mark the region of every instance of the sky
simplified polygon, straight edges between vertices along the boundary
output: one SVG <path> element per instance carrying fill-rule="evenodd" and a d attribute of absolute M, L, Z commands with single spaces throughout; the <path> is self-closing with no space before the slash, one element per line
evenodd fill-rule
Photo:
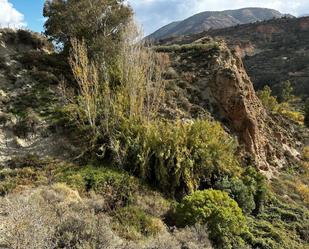
<path fill-rule="evenodd" d="M 173 21 L 182 20 L 194 14 L 204 11 L 210 11 L 232 9 L 236 9 L 246 7 L 260 7 L 276 9 L 283 13 L 288 13 L 297 16 L 309 14 L 309 0 L 232 0 L 176 0 L 127 0 L 133 8 L 136 15 L 136 19 L 142 26 L 146 34 L 150 34 L 159 28 Z M 42 15 L 42 11 L 44 0 L 0 0 L 0 27 L 24 27 L 39 32 L 43 31 L 44 19 Z"/>

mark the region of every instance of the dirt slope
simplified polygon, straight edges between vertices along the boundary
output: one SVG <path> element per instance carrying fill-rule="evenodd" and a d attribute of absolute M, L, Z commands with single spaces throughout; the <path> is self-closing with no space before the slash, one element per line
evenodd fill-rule
<path fill-rule="evenodd" d="M 24 31 L 0 30 L 0 136 L 0 165 L 17 156 L 24 156 L 30 154 L 35 154 L 41 157 L 67 157 L 69 153 L 69 149 L 70 145 L 63 135 L 51 131 L 49 115 L 51 108 L 56 104 L 57 96 L 57 86 L 52 84 L 48 85 L 43 83 L 45 80 L 48 84 L 53 81 L 57 83 L 58 79 L 53 73 L 42 70 L 34 65 L 30 65 L 32 58 L 41 57 L 50 53 L 50 44 L 39 35 L 34 34 Z"/>

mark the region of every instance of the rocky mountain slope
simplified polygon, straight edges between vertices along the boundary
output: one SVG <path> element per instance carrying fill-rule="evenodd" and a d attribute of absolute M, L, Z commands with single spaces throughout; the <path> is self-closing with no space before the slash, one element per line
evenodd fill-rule
<path fill-rule="evenodd" d="M 186 92 L 189 104 L 187 104 L 189 111 L 196 105 L 209 111 L 213 117 L 220 121 L 229 128 L 231 133 L 237 135 L 240 143 L 245 149 L 251 159 L 251 163 L 255 163 L 257 167 L 266 175 L 270 178 L 277 174 L 279 170 L 290 162 L 289 160 L 298 160 L 300 150 L 302 146 L 295 135 L 299 130 L 292 128 L 288 131 L 281 127 L 275 117 L 271 117 L 266 111 L 259 100 L 256 95 L 251 81 L 247 74 L 241 59 L 236 53 L 229 50 L 224 42 L 216 43 L 211 43 L 207 37 L 205 40 L 206 44 L 197 44 L 203 42 L 203 39 L 197 40 L 198 43 L 176 46 L 160 46 L 156 49 L 161 52 L 169 52 L 173 62 L 172 66 L 174 73 L 170 76 L 170 80 L 176 82 L 179 87 Z"/>
<path fill-rule="evenodd" d="M 165 44 L 184 43 L 189 43 L 206 36 L 210 36 L 219 39 L 224 39 L 230 47 L 235 50 L 243 59 L 248 74 L 252 80 L 256 89 L 260 89 L 266 84 L 272 87 L 275 94 L 279 94 L 281 87 L 281 83 L 286 80 L 290 80 L 295 90 L 295 94 L 304 98 L 309 97 L 309 87 L 308 83 L 309 77 L 308 73 L 309 57 L 308 47 L 309 41 L 309 17 L 304 17 L 300 18 L 285 18 L 272 20 L 259 23 L 241 25 L 236 27 L 232 27 L 223 29 L 213 30 L 190 36 L 180 36 L 176 38 L 167 39 L 161 42 Z"/>
<path fill-rule="evenodd" d="M 193 34 L 199 33 L 211 29 L 217 29 L 249 23 L 260 22 L 258 21 L 269 20 L 275 18 L 280 18 L 284 16 L 293 17 L 290 15 L 285 15 L 277 11 L 272 9 L 258 8 L 246 8 L 242 9 L 221 11 L 210 11 L 202 12 L 186 19 L 182 21 L 174 22 L 163 27 L 158 30 L 152 34 L 147 38 L 152 39 L 162 39 L 175 36 Z"/>

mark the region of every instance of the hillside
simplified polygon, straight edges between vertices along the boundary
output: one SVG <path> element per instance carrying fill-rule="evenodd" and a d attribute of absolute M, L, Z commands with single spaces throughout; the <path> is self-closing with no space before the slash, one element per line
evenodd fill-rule
<path fill-rule="evenodd" d="M 246 8 L 242 9 L 233 10 L 217 11 L 210 11 L 202 12 L 186 19 L 182 21 L 174 22 L 163 27 L 156 31 L 147 38 L 157 40 L 175 36 L 184 35 L 194 34 L 209 30 L 210 29 L 217 29 L 249 23 L 260 22 L 258 21 L 269 20 L 275 18 L 280 18 L 288 15 L 285 15 L 275 10 L 262 8 Z M 291 14 L 287 16 L 292 17 Z"/>
<path fill-rule="evenodd" d="M 238 54 L 242 57 L 247 71 L 254 84 L 256 90 L 262 89 L 264 85 L 269 85 L 273 90 L 275 95 L 280 95 L 282 81 L 290 80 L 295 90 L 295 94 L 305 99 L 309 94 L 309 87 L 308 83 L 309 77 L 308 73 L 309 57 L 308 49 L 309 39 L 309 17 L 302 18 L 285 18 L 258 23 L 241 25 L 236 27 L 214 30 L 190 36 L 181 36 L 174 38 L 163 40 L 161 44 L 185 43 L 189 43 L 202 37 L 209 36 L 219 39 L 224 39 L 232 49 L 236 50 Z"/>
<path fill-rule="evenodd" d="M 308 129 L 278 114 L 270 113 L 258 98 L 240 56 L 229 48 L 226 43 L 205 37 L 182 45 L 167 45 L 155 47 L 151 50 L 138 50 L 138 44 L 130 42 L 131 46 L 121 58 L 127 73 L 138 72 L 126 80 L 113 87 L 102 84 L 100 88 L 95 85 L 97 71 L 93 65 L 85 63 L 85 72 L 81 66 L 75 72 L 65 56 L 54 52 L 50 43 L 40 35 L 25 31 L 0 30 L 0 51 L 2 58 L 0 68 L 0 248 L 38 248 L 181 249 L 215 248 L 220 249 L 258 248 L 265 249 L 307 249 L 309 220 L 308 199 Z M 104 100 L 96 106 L 99 112 L 92 125 L 87 119 L 82 93 L 77 81 L 86 74 L 83 80 L 91 79 L 92 89 L 98 89 L 95 99 Z M 152 75 L 146 85 L 140 79 L 151 71 L 143 59 L 147 57 L 151 55 L 150 63 L 160 58 L 165 60 L 157 64 L 155 70 L 165 63 L 162 72 Z M 151 102 L 153 106 L 146 105 L 148 100 L 164 94 L 159 103 Z M 147 110 L 154 106 L 154 110 L 147 116 Z M 87 56 L 82 58 L 83 63 L 88 60 Z M 153 87 L 162 82 L 159 89 Z M 84 51 L 81 45 L 77 51 Z"/>
<path fill-rule="evenodd" d="M 0 33 L 0 106 L 0 165 L 4 165 L 10 160 L 17 156 L 25 156 L 29 154 L 34 154 L 45 157 L 50 156 L 63 158 L 69 155 L 69 146 L 74 146 L 69 143 L 64 135 L 59 131 L 54 131 L 52 124 L 53 114 L 52 110 L 58 108 L 60 95 L 57 92 L 57 85 L 60 80 L 59 75 L 61 68 L 55 65 L 56 56 L 49 55 L 53 49 L 50 43 L 41 35 L 21 30 L 16 32 L 9 30 L 1 30 Z"/>
<path fill-rule="evenodd" d="M 61 81 L 73 81 L 71 72 L 65 57 L 54 52 L 51 44 L 47 39 L 39 34 L 21 30 L 0 29 L 0 36 L 0 203 L 0 248 L 38 249 L 45 248 L 88 248 L 92 248 L 133 249 L 171 248 L 175 249 L 188 248 L 212 248 L 207 232 L 203 227 L 193 226 L 189 228 L 169 230 L 163 220 L 171 205 L 170 200 L 158 191 L 153 191 L 151 187 L 132 175 L 119 168 L 112 167 L 110 162 L 92 162 L 80 158 L 85 141 L 86 134 L 79 134 L 78 128 L 64 115 L 66 103 L 63 98 Z"/>
<path fill-rule="evenodd" d="M 229 50 L 224 42 L 216 42 L 205 38 L 205 44 L 194 43 L 183 45 L 159 46 L 155 49 L 160 52 L 169 52 L 172 59 L 172 66 L 175 71 L 168 79 L 172 82 L 177 82 L 177 85 L 181 90 L 186 92 L 187 104 L 180 104 L 180 106 L 188 106 L 188 111 L 192 116 L 197 106 L 207 111 L 215 118 L 227 126 L 232 134 L 236 134 L 240 143 L 251 156 L 257 167 L 266 175 L 270 178 L 278 173 L 280 169 L 292 161 L 285 161 L 293 158 L 297 160 L 299 153 L 296 151 L 302 148 L 297 146 L 300 141 L 298 136 L 302 129 L 290 126 L 287 130 L 285 121 L 278 117 L 272 117 L 261 104 L 254 91 L 252 82 L 248 76 L 241 59 L 237 53 Z M 302 141 L 306 143 L 306 135 L 304 135 Z M 291 157 L 284 157 L 288 153 Z M 200 43 L 203 39 L 196 41 Z M 180 102 L 176 98 L 175 102 Z M 177 105 L 172 108 L 177 109 Z M 306 134 L 306 129 L 302 132 Z"/>

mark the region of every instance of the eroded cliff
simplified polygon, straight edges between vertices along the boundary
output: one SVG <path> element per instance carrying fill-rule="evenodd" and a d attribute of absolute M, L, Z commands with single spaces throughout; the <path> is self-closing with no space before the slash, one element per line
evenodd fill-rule
<path fill-rule="evenodd" d="M 158 47 L 158 51 L 169 53 L 172 61 L 172 67 L 175 72 L 172 78 L 181 89 L 185 91 L 192 108 L 197 105 L 209 111 L 214 118 L 221 121 L 230 131 L 238 137 L 243 157 L 258 168 L 269 178 L 277 174 L 278 170 L 286 164 L 290 159 L 297 160 L 298 154 L 296 147 L 295 139 L 292 139 L 292 133 L 287 132 L 269 115 L 256 95 L 251 81 L 245 70 L 242 60 L 235 52 L 231 52 L 224 42 L 217 43 L 213 41 L 208 37 L 190 45 L 186 45 L 170 47 Z"/>

